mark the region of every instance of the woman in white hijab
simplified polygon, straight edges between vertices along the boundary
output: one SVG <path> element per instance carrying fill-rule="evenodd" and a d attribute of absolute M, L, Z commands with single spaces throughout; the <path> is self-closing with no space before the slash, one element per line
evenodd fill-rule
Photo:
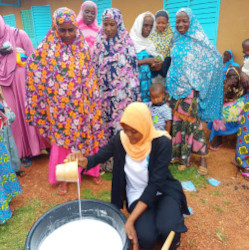
<path fill-rule="evenodd" d="M 138 60 L 139 72 L 139 77 L 141 93 L 142 101 L 146 102 L 150 101 L 149 91 L 149 87 L 150 87 L 152 83 L 151 78 L 151 71 L 159 71 L 162 67 L 163 62 L 162 61 L 163 57 L 157 52 L 155 47 L 153 43 L 149 38 L 152 33 L 154 29 L 155 23 L 155 19 L 154 15 L 150 12 L 146 12 L 139 15 L 136 19 L 132 27 L 130 32 L 130 36 L 134 43 L 137 55 Z"/>

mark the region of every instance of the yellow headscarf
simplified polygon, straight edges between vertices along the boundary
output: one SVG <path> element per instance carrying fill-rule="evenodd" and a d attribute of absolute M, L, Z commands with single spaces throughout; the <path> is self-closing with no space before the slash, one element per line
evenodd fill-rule
<path fill-rule="evenodd" d="M 159 137 L 164 136 L 171 138 L 167 131 L 156 130 L 153 124 L 152 117 L 150 111 L 145 103 L 135 102 L 129 105 L 128 105 L 123 114 L 120 123 L 125 124 L 131 127 L 141 133 L 143 137 L 139 142 L 135 144 L 131 144 L 126 134 L 122 130 L 120 134 L 121 138 L 121 142 L 126 152 L 133 160 L 138 161 L 142 161 L 148 156 L 151 151 L 152 145 L 152 140 Z"/>

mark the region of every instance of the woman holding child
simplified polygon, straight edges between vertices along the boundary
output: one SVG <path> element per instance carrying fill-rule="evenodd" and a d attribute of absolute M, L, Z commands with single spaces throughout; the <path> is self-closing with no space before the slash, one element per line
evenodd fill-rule
<path fill-rule="evenodd" d="M 202 121 L 212 121 L 215 119 L 221 119 L 222 115 L 223 92 L 222 69 L 222 56 L 208 39 L 197 19 L 192 13 L 192 10 L 188 8 L 182 8 L 176 14 L 176 29 L 173 40 L 173 46 L 171 52 L 171 66 L 168 73 L 166 81 L 166 87 L 171 99 L 170 103 L 173 115 L 172 134 L 173 152 L 172 156 L 173 160 L 178 161 L 182 164 L 180 169 L 190 165 L 190 156 L 192 152 L 200 156 L 201 160 L 200 166 L 198 172 L 201 174 L 207 174 L 207 169 L 206 158 L 208 151 L 206 140 L 203 128 Z"/>
<path fill-rule="evenodd" d="M 163 56 L 163 65 L 161 70 L 159 71 L 152 71 L 152 75 L 153 77 L 152 82 L 155 83 L 160 83 L 165 84 L 165 78 L 169 69 L 171 60 L 170 56 L 170 52 L 172 45 L 173 34 L 171 26 L 169 22 L 169 13 L 165 10 L 160 10 L 156 12 L 155 18 L 156 26 L 154 31 L 149 38 L 152 41 L 156 48 L 156 51 L 159 53 Z"/>
<path fill-rule="evenodd" d="M 153 32 L 155 25 L 155 19 L 154 15 L 150 12 L 146 12 L 139 15 L 136 19 L 131 29 L 130 34 L 131 38 L 134 43 L 138 60 L 139 72 L 139 76 L 141 96 L 143 102 L 147 102 L 150 101 L 149 89 L 152 83 L 151 69 L 155 71 L 159 71 L 162 67 L 163 63 L 162 61 L 163 57 L 160 53 L 158 53 L 154 44 L 149 38 L 150 34 Z"/>
<path fill-rule="evenodd" d="M 237 133 L 240 125 L 240 122 L 245 100 L 245 90 L 243 86 L 244 82 L 243 72 L 241 72 L 240 68 L 235 66 L 230 66 L 226 72 L 226 77 L 224 81 L 224 100 L 222 112 L 222 120 L 215 120 L 207 124 L 207 128 L 211 130 L 209 141 L 212 141 L 216 136 L 216 141 L 210 147 L 210 149 L 215 151 L 219 150 L 222 145 L 222 135 L 229 135 Z"/>
<path fill-rule="evenodd" d="M 86 156 L 94 151 L 101 143 L 103 135 L 99 96 L 99 91 L 96 78 L 93 67 L 90 60 L 89 48 L 82 34 L 77 27 L 76 16 L 73 11 L 65 7 L 55 10 L 52 26 L 46 36 L 27 62 L 26 97 L 26 105 L 27 121 L 32 125 L 37 126 L 41 135 L 51 139 L 52 145 L 49 162 L 49 181 L 52 185 L 56 183 L 55 166 L 63 161 L 68 154 L 76 150 L 81 150 L 82 154 Z M 60 183 L 58 191 L 61 195 L 67 193 L 67 183 Z M 81 167 L 78 172 L 82 172 Z"/>

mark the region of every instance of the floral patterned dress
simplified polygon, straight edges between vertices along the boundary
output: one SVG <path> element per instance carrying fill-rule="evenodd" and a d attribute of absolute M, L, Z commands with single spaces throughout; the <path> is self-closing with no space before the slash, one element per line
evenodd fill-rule
<path fill-rule="evenodd" d="M 243 175 L 249 179 L 249 154 L 248 150 L 249 146 L 249 96 L 248 92 L 245 96 L 245 104 L 243 109 L 242 116 L 239 129 L 237 134 L 237 138 L 236 153 L 235 159 L 240 166 L 242 167 L 243 171 L 242 175 Z"/>
<path fill-rule="evenodd" d="M 140 101 L 140 90 L 138 76 L 138 70 L 136 54 L 134 45 L 124 25 L 120 11 L 116 9 L 112 8 L 104 11 L 101 19 L 110 18 L 117 22 L 117 34 L 112 38 L 107 38 L 104 32 L 103 23 L 99 31 L 93 51 L 92 59 L 95 67 L 100 90 L 103 118 L 104 137 L 106 144 L 112 136 L 121 129 L 120 121 L 123 111 L 127 105 L 135 101 Z"/>
<path fill-rule="evenodd" d="M 76 37 L 72 44 L 67 45 L 63 43 L 57 32 L 58 25 L 65 23 L 69 23 L 77 27 L 76 16 L 74 12 L 67 8 L 59 8 L 54 14 L 52 26 L 46 36 L 33 54 L 29 57 L 26 67 L 26 117 L 28 122 L 33 126 L 37 126 L 41 135 L 50 138 L 53 144 L 70 151 L 81 150 L 82 154 L 86 156 L 93 153 L 96 148 L 103 144 L 102 138 L 103 132 L 100 105 L 99 89 L 95 72 L 90 60 L 90 55 L 89 48 L 81 32 L 76 27 Z"/>

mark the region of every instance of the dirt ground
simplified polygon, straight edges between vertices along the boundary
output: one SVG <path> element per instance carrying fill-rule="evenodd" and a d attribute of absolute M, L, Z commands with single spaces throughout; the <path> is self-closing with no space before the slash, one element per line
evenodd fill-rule
<path fill-rule="evenodd" d="M 212 177 L 222 182 L 222 186 L 216 187 L 209 185 L 205 188 L 200 188 L 198 193 L 185 192 L 188 200 L 188 204 L 193 210 L 195 214 L 185 219 L 188 228 L 188 232 L 182 235 L 181 245 L 180 249 L 218 249 L 245 250 L 249 249 L 248 237 L 249 233 L 249 182 L 243 179 L 240 173 L 236 174 L 237 170 L 231 162 L 234 160 L 235 150 L 235 142 L 234 137 L 227 137 L 222 148 L 218 152 L 210 151 L 207 159 L 209 174 Z M 21 195 L 13 200 L 13 205 L 17 208 L 27 202 L 27 200 L 39 197 L 39 198 L 48 202 L 53 202 L 62 203 L 71 200 L 77 199 L 76 185 L 72 184 L 70 185 L 68 194 L 64 196 L 57 195 L 57 186 L 48 184 L 48 156 L 44 155 L 37 158 L 33 159 L 31 167 L 22 169 L 26 171 L 26 176 L 19 178 L 23 191 Z M 100 186 L 94 185 L 89 178 L 84 178 L 81 185 L 85 186 L 95 192 L 111 189 L 111 181 L 104 180 L 104 184 Z M 193 159 L 193 164 L 198 164 L 197 160 Z"/>

